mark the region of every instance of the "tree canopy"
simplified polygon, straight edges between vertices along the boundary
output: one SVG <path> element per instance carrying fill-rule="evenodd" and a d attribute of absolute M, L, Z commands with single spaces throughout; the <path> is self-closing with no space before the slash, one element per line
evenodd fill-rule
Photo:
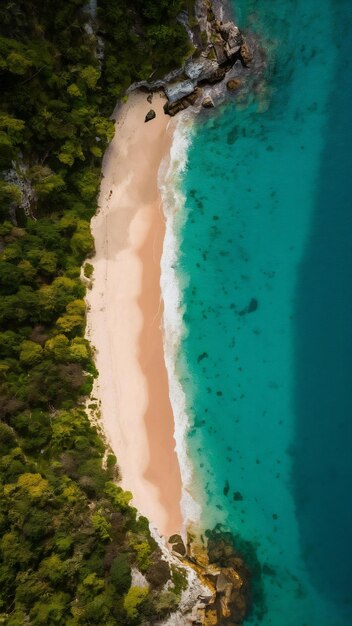
<path fill-rule="evenodd" d="M 147 621 L 154 623 L 176 607 L 181 590 L 178 577 L 165 562 L 145 520 L 130 505 L 131 495 L 119 488 L 116 458 L 107 451 L 99 427 L 91 424 L 84 406 L 96 372 L 89 343 L 85 338 L 85 284 L 81 279 L 81 265 L 95 251 L 89 223 L 96 209 L 102 155 L 114 131 L 109 115 L 130 82 L 172 69 L 189 49 L 186 34 L 175 18 L 188 2 L 136 1 L 131 8 L 124 0 L 98 0 L 98 17 L 90 16 L 86 0 L 15 0 L 0 3 L 0 325 L 0 622 L 9 626 L 135 625 Z M 143 572 L 149 587 L 131 586 L 133 568 Z M 91 278 L 92 266 L 87 262 L 84 271 L 86 282 Z M 168 580 L 168 591 L 162 590 Z"/>

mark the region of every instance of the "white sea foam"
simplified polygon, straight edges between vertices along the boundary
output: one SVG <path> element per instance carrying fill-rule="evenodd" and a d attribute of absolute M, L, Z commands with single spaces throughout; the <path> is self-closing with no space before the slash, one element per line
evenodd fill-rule
<path fill-rule="evenodd" d="M 185 217 L 185 198 L 181 190 L 181 178 L 187 164 L 188 150 L 192 139 L 193 129 L 194 113 L 189 110 L 180 114 L 177 119 L 172 145 L 169 156 L 165 158 L 160 167 L 158 181 L 161 194 L 166 224 L 166 229 L 161 262 L 161 291 L 164 303 L 163 329 L 164 355 L 168 375 L 170 398 L 174 416 L 176 448 L 179 461 L 183 488 L 182 492 L 181 507 L 184 525 L 199 521 L 201 508 L 191 492 L 192 486 L 192 464 L 187 452 L 187 443 L 186 438 L 189 425 L 189 419 L 187 415 L 185 394 L 178 376 L 176 365 L 180 343 L 186 331 L 183 322 L 183 310 L 180 280 L 175 268 L 178 261 L 179 249 L 178 233 Z"/>

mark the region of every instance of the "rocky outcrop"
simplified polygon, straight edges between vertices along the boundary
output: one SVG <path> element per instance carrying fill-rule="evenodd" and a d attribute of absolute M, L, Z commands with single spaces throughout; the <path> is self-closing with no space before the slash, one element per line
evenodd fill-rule
<path fill-rule="evenodd" d="M 174 115 L 197 101 L 200 94 L 199 87 L 206 85 L 210 86 L 223 81 L 227 73 L 238 63 L 244 69 L 251 63 L 252 55 L 249 45 L 240 29 L 230 20 L 223 22 L 219 19 L 220 14 L 213 5 L 212 0 L 196 0 L 195 9 L 196 25 L 192 27 L 187 26 L 192 43 L 195 49 L 191 57 L 185 62 L 184 66 L 170 73 L 161 80 L 151 81 L 141 81 L 131 86 L 128 91 L 139 88 L 146 89 L 150 92 L 162 89 L 167 97 L 167 103 L 164 109 L 167 114 Z"/>
<path fill-rule="evenodd" d="M 185 65 L 185 73 L 187 77 L 195 83 L 200 84 L 209 83 L 211 84 L 223 79 L 226 73 L 226 67 L 221 67 L 217 61 L 206 58 L 199 58 L 201 59 L 191 60 Z"/>
<path fill-rule="evenodd" d="M 169 539 L 173 546 L 173 553 L 180 555 L 182 548 L 186 553 L 181 559 L 183 563 L 193 568 L 197 574 L 205 590 L 204 595 L 200 596 L 198 604 L 195 608 L 191 619 L 191 623 L 198 626 L 240 626 L 248 614 L 250 606 L 250 588 L 251 574 L 242 557 L 237 551 L 231 534 L 215 530 L 206 532 L 207 540 L 207 545 L 192 533 L 188 533 L 187 551 L 181 539 L 177 534 Z M 175 546 L 180 546 L 176 551 Z"/>
<path fill-rule="evenodd" d="M 164 111 L 171 116 L 175 115 L 180 111 L 185 109 L 194 104 L 197 100 L 200 94 L 201 90 L 200 88 L 196 87 L 193 92 L 188 96 L 184 97 L 179 100 L 176 100 L 172 105 L 167 101 L 164 106 Z"/>
<path fill-rule="evenodd" d="M 204 85 L 213 85 L 224 80 L 227 73 L 236 62 L 240 62 L 243 67 L 248 66 L 251 60 L 251 52 L 248 44 L 239 28 L 230 19 L 224 23 L 217 18 L 211 0 L 197 0 L 195 7 L 195 12 L 197 20 L 197 25 L 192 32 L 192 42 L 196 46 L 196 50 L 190 59 L 186 62 L 181 75 L 171 82 L 164 85 L 164 90 L 168 100 L 168 104 L 165 108 L 165 112 L 173 115 L 178 111 L 183 109 L 188 104 L 190 95 L 194 95 L 197 87 Z M 176 102 L 181 104 L 175 108 Z M 210 103 L 210 99 L 205 102 Z"/>
<path fill-rule="evenodd" d="M 238 27 L 232 22 L 228 22 L 225 24 L 215 24 L 220 33 L 224 42 L 225 42 L 224 49 L 226 55 L 228 59 L 232 59 L 239 52 L 244 41 L 243 36 Z"/>
<path fill-rule="evenodd" d="M 172 83 L 165 85 L 164 90 L 168 100 L 168 104 L 171 106 L 175 103 L 192 94 L 195 90 L 195 83 L 191 80 L 187 80 L 180 82 Z"/>

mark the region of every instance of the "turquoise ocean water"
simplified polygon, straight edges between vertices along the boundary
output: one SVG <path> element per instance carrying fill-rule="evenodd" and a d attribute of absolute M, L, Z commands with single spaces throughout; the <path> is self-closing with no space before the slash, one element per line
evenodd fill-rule
<path fill-rule="evenodd" d="M 219 523 L 255 547 L 262 571 L 262 600 L 258 599 L 248 623 L 269 626 L 352 626 L 352 501 L 352 149 L 352 2 L 345 0 L 236 0 L 233 6 L 238 24 L 260 35 L 267 53 L 266 91 L 198 117 L 182 185 L 186 200 L 180 232 L 180 254 L 177 269 L 183 288 L 185 334 L 180 349 L 178 368 L 186 399 L 190 423 L 187 441 L 195 472 L 194 492 L 202 505 L 202 523 L 207 528 Z"/>

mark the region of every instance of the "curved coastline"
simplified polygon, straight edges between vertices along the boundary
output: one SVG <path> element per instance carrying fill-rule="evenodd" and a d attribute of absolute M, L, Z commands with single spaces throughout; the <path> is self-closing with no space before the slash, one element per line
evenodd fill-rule
<path fill-rule="evenodd" d="M 184 529 L 189 529 L 200 522 L 201 506 L 194 491 L 193 477 L 194 471 L 188 452 L 186 438 L 189 426 L 189 419 L 187 413 L 185 392 L 181 384 L 177 366 L 180 344 L 186 331 L 183 320 L 183 314 L 181 278 L 178 274 L 176 268 L 179 257 L 179 242 L 180 230 L 185 218 L 183 210 L 186 199 L 181 188 L 181 178 L 187 165 L 188 151 L 192 138 L 194 111 L 189 109 L 178 116 L 169 156 L 165 157 L 159 170 L 158 180 L 165 220 L 165 234 L 163 250 L 161 261 L 161 293 L 164 304 L 163 327 L 164 356 L 168 375 L 170 397 L 174 418 L 176 449 L 179 461 L 182 481 L 182 490 L 181 507 Z"/>
<path fill-rule="evenodd" d="M 118 110 L 115 136 L 104 158 L 98 213 L 92 221 L 92 232 L 95 240 L 96 252 L 92 262 L 94 269 L 92 289 L 88 291 L 88 336 L 96 350 L 96 362 L 99 375 L 92 394 L 99 402 L 104 432 L 121 468 L 122 487 L 133 492 L 133 503 L 140 512 L 147 517 L 160 534 L 166 537 L 182 529 L 181 503 L 181 476 L 175 448 L 173 411 L 170 403 L 167 374 L 164 359 L 161 323 L 163 308 L 160 291 L 160 264 L 165 228 L 158 185 L 158 173 L 161 162 L 169 153 L 172 142 L 174 124 L 163 112 L 164 101 L 159 93 L 155 93 L 152 105 L 157 117 L 147 124 L 143 120 L 151 107 L 145 94 L 134 92 Z"/>
<path fill-rule="evenodd" d="M 98 214 L 92 219 L 92 233 L 95 240 L 96 254 L 92 262 L 94 269 L 93 287 L 87 298 L 88 306 L 87 335 L 96 350 L 96 361 L 99 377 L 94 386 L 93 397 L 99 401 L 105 434 L 121 468 L 123 489 L 132 491 L 134 504 L 164 537 L 195 527 L 200 531 L 201 507 L 195 484 L 196 479 L 189 455 L 186 437 L 189 424 L 178 361 L 179 346 L 185 333 L 180 282 L 184 279 L 174 270 L 178 259 L 178 238 L 185 199 L 180 189 L 180 179 L 186 165 L 195 109 L 182 106 L 176 120 L 172 120 L 162 111 L 167 91 L 164 84 L 163 92 L 154 91 L 152 106 L 145 93 L 129 90 L 128 102 L 118 107 L 115 136 L 104 156 Z M 231 22 L 236 37 L 241 36 L 241 44 L 227 61 L 226 72 L 204 88 L 204 97 L 213 94 L 218 105 L 223 99 L 234 59 L 240 57 L 243 68 L 248 66 L 241 56 L 246 53 L 252 59 L 250 51 L 238 28 Z M 201 0 L 197 3 L 196 14 L 208 37 L 220 28 L 216 18 L 231 17 L 230 7 L 222 2 L 212 4 L 214 11 L 208 11 Z M 157 112 L 146 125 L 144 119 L 151 107 Z M 186 103 L 201 106 L 202 95 L 197 94 L 198 100 Z M 222 34 L 222 46 L 226 47 L 227 35 Z M 167 99 L 167 111 L 172 107 Z"/>

